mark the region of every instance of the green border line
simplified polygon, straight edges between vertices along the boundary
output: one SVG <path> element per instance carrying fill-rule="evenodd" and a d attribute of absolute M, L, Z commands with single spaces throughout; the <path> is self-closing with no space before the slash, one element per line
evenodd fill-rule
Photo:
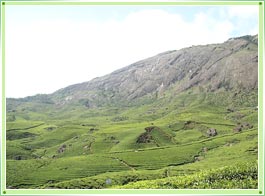
<path fill-rule="evenodd" d="M 6 164 L 6 120 L 5 116 L 6 112 L 6 109 L 5 104 L 6 106 L 5 89 L 5 6 L 1 1 L 1 14 L 2 12 L 1 19 L 1 39 L 2 65 L 2 135 L 1 140 L 2 138 L 1 153 L 1 190 L 0 196 L 2 192 L 2 190 L 6 190 L 6 180 L 5 182 L 6 172 L 5 168 Z"/>
<path fill-rule="evenodd" d="M 214 2 L 208 1 L 210 2 L 204 1 L 191 1 L 187 2 L 183 1 L 171 2 L 125 2 L 77 2 L 67 1 L 63 2 L 51 1 L 40 1 L 42 2 L 36 1 L 31 1 L 33 2 L 27 1 L 16 1 L 18 2 L 12 1 L 6 1 L 6 5 L 110 5 L 114 6 L 117 5 L 127 5 L 125 6 L 134 5 L 141 5 L 139 6 L 148 5 L 186 5 L 184 6 L 193 5 L 193 6 L 200 5 L 208 5 L 206 6 L 213 5 L 259 5 L 259 1 L 249 1 L 245 2 L 231 1 L 226 2 L 218 1 Z"/>
<path fill-rule="evenodd" d="M 14 0 L 10 1 L 1 1 L 1 28 L 2 32 L 1 36 L 2 58 L 2 122 L 2 146 L 1 167 L 2 171 L 1 180 L 1 190 L 0 194 L 13 195 L 11 194 L 20 195 L 30 195 L 28 194 L 36 195 L 59 194 L 133 194 L 194 194 L 194 190 L 198 194 L 206 194 L 210 195 L 217 194 L 230 194 L 259 195 L 264 194 L 264 150 L 263 115 L 263 63 L 264 47 L 263 43 L 264 37 L 264 18 L 263 20 L 264 12 L 264 1 L 191 1 L 187 2 L 183 1 L 171 2 L 94 2 L 50 1 L 19 1 Z M 119 5 L 130 6 L 150 6 L 154 5 L 163 6 L 208 6 L 251 5 L 259 5 L 259 36 L 258 34 L 259 50 L 259 75 L 258 73 L 259 81 L 259 94 L 258 98 L 259 116 L 259 140 L 258 138 L 259 146 L 259 184 L 258 189 L 184 189 L 112 189 L 90 189 L 92 190 L 84 189 L 6 189 L 6 169 L 5 171 L 6 163 L 6 121 L 5 117 L 6 113 L 5 83 L 5 5 L 70 5 L 111 6 Z"/>
<path fill-rule="evenodd" d="M 259 25 L 258 46 L 259 54 L 258 52 L 259 71 L 258 80 L 259 88 L 258 86 L 259 91 L 258 110 L 259 111 L 258 118 L 258 123 L 259 121 L 258 128 L 259 132 L 258 135 L 259 155 L 258 160 L 259 160 L 258 164 L 259 170 L 258 174 L 260 175 L 258 176 L 259 182 L 259 189 L 263 194 L 264 192 L 264 143 L 263 122 L 263 66 L 264 44 L 263 46 L 264 40 L 264 1 L 263 3 L 259 5 Z"/>
<path fill-rule="evenodd" d="M 196 191 L 196 194 L 207 195 L 219 194 L 224 195 L 238 194 L 255 195 L 259 195 L 259 193 L 258 189 L 244 189 L 240 190 L 230 189 L 215 189 L 211 190 L 211 189 L 206 190 L 200 189 L 186 189 L 188 190 L 182 189 L 97 189 L 90 189 L 92 190 L 84 189 L 40 189 L 35 189 L 37 190 L 29 189 L 30 190 L 24 189 L 11 189 L 6 191 L 8 195 L 12 194 L 21 195 L 25 195 L 32 194 L 36 195 L 51 194 L 64 194 L 62 195 L 73 194 L 190 194 L 188 195 L 194 194 L 194 191 Z"/>

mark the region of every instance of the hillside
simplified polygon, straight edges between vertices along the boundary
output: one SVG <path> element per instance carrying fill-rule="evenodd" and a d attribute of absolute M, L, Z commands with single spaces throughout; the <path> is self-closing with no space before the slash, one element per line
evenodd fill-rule
<path fill-rule="evenodd" d="M 149 183 L 164 181 L 172 177 L 183 176 L 196 176 L 199 172 L 211 169 L 218 171 L 226 171 L 226 166 L 247 165 L 254 164 L 257 159 L 258 149 L 258 115 L 257 111 L 258 99 L 258 35 L 230 39 L 221 44 L 212 44 L 201 46 L 194 46 L 174 51 L 168 51 L 132 64 L 102 77 L 96 78 L 90 81 L 66 87 L 48 95 L 37 95 L 19 99 L 7 98 L 7 187 L 12 188 L 107 188 L 126 185 L 131 182 L 146 180 L 156 180 Z M 256 173 L 254 173 L 250 188 L 257 185 Z M 228 188 L 239 187 L 235 184 L 226 182 Z M 134 186 L 139 188 L 141 181 Z M 217 186 L 208 188 L 218 188 L 218 181 Z M 133 182 L 128 187 L 133 187 Z"/>
<path fill-rule="evenodd" d="M 201 86 L 210 91 L 214 91 L 222 87 L 229 89 L 234 89 L 243 88 L 250 89 L 257 88 L 257 79 L 258 73 L 256 68 L 257 62 L 257 37 L 243 37 L 236 39 L 230 40 L 222 44 L 215 44 L 203 46 L 197 46 L 175 51 L 169 51 L 158 55 L 135 63 L 127 67 L 123 68 L 103 77 L 97 78 L 91 81 L 71 86 L 55 92 L 52 96 L 60 97 L 59 101 L 69 101 L 79 99 L 86 99 L 93 105 L 94 102 L 104 96 L 104 99 L 111 100 L 123 99 L 130 100 L 142 97 L 148 94 L 161 93 L 166 90 L 171 86 L 174 86 L 174 91 L 178 93 L 196 86 Z"/>
<path fill-rule="evenodd" d="M 175 94 L 182 92 L 196 86 L 202 87 L 208 91 L 215 91 L 225 87 L 226 90 L 251 89 L 257 89 L 258 85 L 257 79 L 258 75 L 257 63 L 258 59 L 257 48 L 257 35 L 255 36 L 246 36 L 230 39 L 222 44 L 213 44 L 201 46 L 195 46 L 175 51 L 168 51 L 132 64 L 105 76 L 91 80 L 91 81 L 73 85 L 59 90 L 50 95 L 42 95 L 25 98 L 25 100 L 34 101 L 40 98 L 44 101 L 62 105 L 68 103 L 79 101 L 83 103 L 88 107 L 99 106 L 114 103 L 121 103 L 121 101 L 130 101 L 148 95 L 153 96 L 161 95 L 171 87 Z"/>

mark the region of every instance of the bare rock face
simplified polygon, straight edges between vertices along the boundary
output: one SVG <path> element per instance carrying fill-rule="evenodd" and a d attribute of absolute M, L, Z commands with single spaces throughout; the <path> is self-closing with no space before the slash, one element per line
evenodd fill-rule
<path fill-rule="evenodd" d="M 238 127 L 236 127 L 232 130 L 236 133 L 238 133 L 242 131 L 242 129 L 239 125 Z"/>
<path fill-rule="evenodd" d="M 136 144 L 137 143 L 148 143 L 152 142 L 153 139 L 151 135 L 146 132 L 142 134 L 137 138 Z"/>
<path fill-rule="evenodd" d="M 258 85 L 258 35 L 254 36 L 246 36 L 230 39 L 223 43 L 189 47 L 184 49 L 165 52 L 149 58 L 139 61 L 102 77 L 96 78 L 90 81 L 69 86 L 49 95 L 41 95 L 24 98 L 26 100 L 38 100 L 42 102 L 59 105 L 64 105 L 70 103 L 77 102 L 88 108 L 92 108 L 115 102 L 120 104 L 123 100 L 129 102 L 145 96 L 161 96 L 163 92 L 170 88 L 174 93 L 178 93 L 194 87 L 200 87 L 207 91 L 217 91 L 220 89 L 226 90 L 239 89 L 248 89 L 250 90 L 257 89 Z"/>
<path fill-rule="evenodd" d="M 66 145 L 64 144 L 56 151 L 59 153 L 63 153 L 65 151 L 66 147 Z"/>
<path fill-rule="evenodd" d="M 138 62 L 118 70 L 108 75 L 83 83 L 70 86 L 55 92 L 53 96 L 56 97 L 56 102 L 69 102 L 78 99 L 88 99 L 91 108 L 96 101 L 100 100 L 104 97 L 105 101 L 119 99 L 132 100 L 148 94 L 155 93 L 159 94 L 170 87 L 173 87 L 175 92 L 180 92 L 195 86 L 200 86 L 210 91 L 215 91 L 221 88 L 228 89 L 238 88 L 253 89 L 257 88 L 258 68 L 258 63 L 257 36 L 246 36 L 232 39 L 220 44 L 215 44 L 200 46 L 195 46 L 175 51 L 169 51 Z"/>
<path fill-rule="evenodd" d="M 217 135 L 217 133 L 216 129 L 212 128 L 209 128 L 207 131 L 207 135 L 208 137 L 212 137 Z"/>
<path fill-rule="evenodd" d="M 148 143 L 152 142 L 153 138 L 151 134 L 152 131 L 157 128 L 159 129 L 160 128 L 153 126 L 149 126 L 151 127 L 146 127 L 145 130 L 147 132 L 145 132 L 138 137 L 136 143 Z"/>
<path fill-rule="evenodd" d="M 244 123 L 238 123 L 237 126 L 232 130 L 236 133 L 241 132 L 241 131 L 250 129 L 254 128 L 252 127 L 254 126 L 246 122 L 242 122 Z"/>

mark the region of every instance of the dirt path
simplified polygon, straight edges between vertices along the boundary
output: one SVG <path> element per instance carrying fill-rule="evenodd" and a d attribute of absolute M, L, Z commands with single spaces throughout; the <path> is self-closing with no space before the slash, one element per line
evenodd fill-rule
<path fill-rule="evenodd" d="M 136 171 L 137 170 L 124 161 L 123 160 L 116 157 L 108 157 L 114 159 L 118 161 L 122 164 L 126 166 L 132 170 L 132 171 Z"/>
<path fill-rule="evenodd" d="M 5 131 L 9 131 L 22 130 L 26 130 L 38 127 L 45 124 L 46 123 L 43 123 L 29 127 L 24 128 L 10 129 L 9 129 Z"/>

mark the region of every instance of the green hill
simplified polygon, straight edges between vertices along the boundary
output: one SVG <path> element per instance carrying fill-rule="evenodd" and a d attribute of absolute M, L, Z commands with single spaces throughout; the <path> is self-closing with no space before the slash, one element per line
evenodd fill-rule
<path fill-rule="evenodd" d="M 257 56 L 257 36 L 246 36 L 219 44 L 215 44 L 204 46 L 197 46 L 176 51 L 167 52 L 136 63 L 103 77 L 87 82 L 70 86 L 49 95 L 39 95 L 18 99 L 7 99 L 7 188 L 14 188 L 131 188 L 257 188 L 258 130 L 258 115 Z"/>

